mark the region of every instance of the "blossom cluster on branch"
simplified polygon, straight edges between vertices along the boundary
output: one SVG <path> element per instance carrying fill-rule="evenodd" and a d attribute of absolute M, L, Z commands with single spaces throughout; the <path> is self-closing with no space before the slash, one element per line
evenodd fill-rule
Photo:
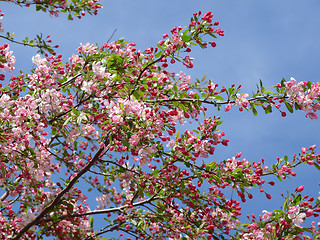
<path fill-rule="evenodd" d="M 315 152 L 316 146 L 301 149 L 300 153 L 291 157 L 278 158 L 272 167 L 265 166 L 263 158 L 260 162 L 249 162 L 238 153 L 227 160 L 212 161 L 212 156 L 219 145 L 228 146 L 229 141 L 221 129 L 222 121 L 219 117 L 211 116 L 208 107 L 229 111 L 236 106 L 241 110 L 250 110 L 256 115 L 259 107 L 267 114 L 277 109 L 284 117 L 287 111 L 304 110 L 309 118 L 315 119 L 320 108 L 320 94 L 319 83 L 288 81 L 284 79 L 271 90 L 266 90 L 261 82 L 256 92 L 250 95 L 242 91 L 242 85 L 225 87 L 206 79 L 194 81 L 183 72 L 177 73 L 168 71 L 168 66 L 179 62 L 187 68 L 193 68 L 192 48 L 198 46 L 202 48 L 216 47 L 216 43 L 209 39 L 224 35 L 212 13 L 195 12 L 187 27 L 175 27 L 154 46 L 142 51 L 137 50 L 136 44 L 120 40 L 100 46 L 88 43 L 80 45 L 76 53 L 64 64 L 61 54 L 56 54 L 52 48 L 43 48 L 44 55 L 35 55 L 32 59 L 35 66 L 30 72 L 7 78 L 5 74 L 0 74 L 0 79 L 5 83 L 0 90 L 0 186 L 2 195 L 0 199 L 0 239 L 41 239 L 52 236 L 58 239 L 99 239 L 113 232 L 120 233 L 119 238 L 138 239 L 294 239 L 305 234 L 306 240 L 320 235 L 320 222 L 316 222 L 320 209 L 320 201 L 316 197 L 302 196 L 303 186 L 298 187 L 292 194 L 284 197 L 284 203 L 281 209 L 263 212 L 259 219 L 253 218 L 248 224 L 241 221 L 241 203 L 253 198 L 250 188 L 258 188 L 269 200 L 272 196 L 263 189 L 266 184 L 272 186 L 276 183 L 267 179 L 272 175 L 283 181 L 290 176 L 297 176 L 293 169 L 304 163 L 320 169 L 320 155 Z M 96 1 L 72 1 L 69 6 L 66 1 L 8 1 L 21 5 L 36 4 L 42 10 L 54 11 L 58 8 L 72 12 L 78 6 L 87 10 L 100 8 Z M 6 73 L 15 70 L 15 59 L 8 43 L 0 46 L 0 67 Z M 102 215 L 105 220 L 105 227 L 96 230 L 94 223 L 95 215 Z M 88 200 L 93 189 L 98 194 L 96 208 L 90 208 Z M 195 129 L 179 132 L 180 126 L 188 123 L 199 124 Z M 239 197 L 233 198 L 226 194 L 225 189 L 232 189 Z M 310 226 L 302 226 L 309 217 L 313 221 Z M 7 41 L 15 42 L 8 36 Z"/>

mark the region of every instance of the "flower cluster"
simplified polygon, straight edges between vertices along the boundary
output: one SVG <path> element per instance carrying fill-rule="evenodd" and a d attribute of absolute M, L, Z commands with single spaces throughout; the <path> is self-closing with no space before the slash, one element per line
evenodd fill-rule
<path fill-rule="evenodd" d="M 278 159 L 272 167 L 265 166 L 263 158 L 260 162 L 250 162 L 239 153 L 225 160 L 213 160 L 216 149 L 228 146 L 229 140 L 220 128 L 223 122 L 218 116 L 208 116 L 208 106 L 229 111 L 234 106 L 238 106 L 240 111 L 251 109 L 255 115 L 258 107 L 269 113 L 274 109 L 280 110 L 283 103 L 291 113 L 293 109 L 306 111 L 309 118 L 316 119 L 316 111 L 320 109 L 319 83 L 297 82 L 293 79 L 279 83 L 275 92 L 265 89 L 261 83 L 257 92 L 251 95 L 241 92 L 241 85 L 221 88 L 210 80 L 194 81 L 182 71 L 178 74 L 168 71 L 169 64 L 179 62 L 188 68 L 193 68 L 193 58 L 189 55 L 194 45 L 204 48 L 217 45 L 204 37 L 224 36 L 224 32 L 218 27 L 219 21 L 213 21 L 212 11 L 205 14 L 198 12 L 193 14 L 190 24 L 186 27 L 173 27 L 170 35 L 164 34 L 156 47 L 149 46 L 145 51 L 137 51 L 135 43 L 128 43 L 123 40 L 104 44 L 100 47 L 91 43 L 82 44 L 65 64 L 61 54 L 36 55 L 31 59 L 35 66 L 30 73 L 11 77 L 8 86 L 1 88 L 0 105 L 0 187 L 4 193 L 0 198 L 0 239 L 39 239 L 45 236 L 66 240 L 73 239 L 98 239 L 104 234 L 121 231 L 120 237 L 130 235 L 137 239 L 266 239 L 274 238 L 291 239 L 306 230 L 314 236 L 320 235 L 315 222 L 308 227 L 306 219 L 320 216 L 320 202 L 313 197 L 303 196 L 304 186 L 297 187 L 293 195 L 285 197 L 282 209 L 271 211 L 264 210 L 259 219 L 253 218 L 248 224 L 241 220 L 242 208 L 241 202 L 253 199 L 251 189 L 256 188 L 270 200 L 271 196 L 264 188 L 265 184 L 276 185 L 267 179 L 272 174 L 282 181 L 297 174 L 292 170 L 304 163 L 320 169 L 320 155 L 315 153 L 316 145 L 303 149 L 290 160 L 287 156 Z M 15 1 L 19 5 L 37 4 L 39 10 L 47 10 L 54 15 L 58 15 L 58 9 L 81 16 L 84 10 L 95 13 L 99 6 L 96 1 L 76 0 L 71 3 L 64 0 L 57 0 L 46 6 L 37 1 Z M 14 70 L 15 59 L 7 44 L 0 46 L 1 68 L 10 72 Z M 102 213 L 106 221 L 105 226 L 97 233 L 92 217 Z M 93 189 L 98 203 L 91 208 L 87 201 Z M 187 130 L 181 131 L 181 125 L 187 126 Z M 230 196 L 230 191 L 237 193 Z"/>
<path fill-rule="evenodd" d="M 301 82 L 297 83 L 295 79 L 291 77 L 290 81 L 284 83 L 287 93 L 288 99 L 294 103 L 292 104 L 297 104 L 301 110 L 307 112 L 306 117 L 308 117 L 312 119 L 316 119 L 318 118 L 316 112 L 316 111 L 320 110 L 320 103 L 316 102 L 317 103 L 314 103 L 313 99 L 318 99 L 320 95 L 320 87 L 319 83 L 315 83 Z"/>
<path fill-rule="evenodd" d="M 9 50 L 9 44 L 5 44 L 0 46 L 0 70 L 1 68 L 4 73 L 5 71 L 3 70 L 7 70 L 10 72 L 15 70 L 15 64 L 16 60 L 14 56 L 12 54 L 13 52 Z M 2 80 L 4 80 L 3 78 Z"/>

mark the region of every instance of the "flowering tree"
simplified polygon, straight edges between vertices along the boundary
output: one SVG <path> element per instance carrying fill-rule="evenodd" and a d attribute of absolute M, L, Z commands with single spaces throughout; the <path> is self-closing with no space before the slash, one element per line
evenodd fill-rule
<path fill-rule="evenodd" d="M 273 174 L 281 181 L 290 176 L 295 176 L 294 168 L 302 164 L 308 164 L 319 169 L 320 156 L 315 153 L 316 145 L 301 149 L 300 154 L 279 159 L 270 167 L 264 166 L 264 161 L 252 163 L 241 158 L 241 152 L 226 160 L 212 161 L 211 157 L 219 144 L 227 146 L 229 141 L 219 128 L 222 123 L 219 117 L 205 115 L 208 106 L 228 112 L 233 107 L 258 113 L 256 109 L 261 108 L 267 114 L 277 109 L 282 116 L 286 115 L 284 108 L 291 113 L 295 110 L 305 111 L 308 118 L 315 119 L 320 108 L 320 83 L 288 81 L 284 79 L 271 90 L 266 90 L 261 82 L 256 92 L 251 95 L 241 92 L 241 85 L 225 87 L 204 79 L 195 81 L 182 72 L 178 74 L 167 71 L 169 64 L 181 63 L 187 68 L 193 68 L 193 58 L 189 56 L 193 47 L 216 47 L 215 42 L 209 39 L 224 36 L 224 31 L 218 28 L 219 22 L 212 20 L 213 13 L 194 13 L 188 27 L 175 27 L 154 46 L 138 52 L 135 43 L 128 43 L 122 40 L 100 46 L 88 43 L 79 47 L 66 63 L 62 63 L 62 56 L 55 53 L 49 39 L 38 36 L 32 40 L 16 41 L 10 33 L 0 36 L 8 42 L 34 47 L 42 54 L 33 57 L 34 68 L 30 72 L 8 78 L 6 74 L 15 69 L 15 58 L 7 42 L 0 46 L 0 67 L 4 72 L 0 77 L 5 86 L 1 86 L 0 109 L 0 183 L 2 195 L 0 199 L 0 239 L 44 239 L 51 236 L 57 239 L 100 239 L 113 232 L 120 231 L 120 238 L 138 239 L 300 239 L 306 233 L 305 239 L 320 238 L 320 222 L 316 223 L 314 218 L 319 216 L 320 200 L 307 196 L 302 196 L 303 186 L 297 187 L 295 192 L 284 197 L 281 209 L 270 211 L 263 211 L 259 219 L 252 219 L 249 224 L 240 221 L 241 203 L 252 198 L 251 188 L 258 188 L 262 193 L 265 184 L 275 185 L 267 179 Z M 36 5 L 37 10 L 48 11 L 52 15 L 58 16 L 60 12 L 68 12 L 70 21 L 74 16 L 81 17 L 102 7 L 96 0 L 82 0 L 24 1 L 7 0 L 22 6 Z M 98 194 L 97 205 L 91 209 L 86 201 L 93 189 Z M 97 229 L 94 223 L 95 216 L 103 216 L 105 222 L 101 229 Z M 181 130 L 184 124 L 198 124 L 195 130 Z M 238 194 L 236 198 L 229 197 L 224 191 L 229 188 Z M 305 226 L 305 220 L 310 218 L 311 225 Z M 265 193 L 267 199 L 271 198 L 270 193 Z M 0 32 L 4 31 L 0 21 Z"/>

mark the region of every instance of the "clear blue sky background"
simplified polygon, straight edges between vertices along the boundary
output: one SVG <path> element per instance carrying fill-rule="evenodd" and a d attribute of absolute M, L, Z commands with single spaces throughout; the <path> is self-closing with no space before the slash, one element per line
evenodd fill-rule
<path fill-rule="evenodd" d="M 65 61 L 74 53 L 79 44 L 88 42 L 101 44 L 107 40 L 115 29 L 118 29 L 112 40 L 122 37 L 129 41 L 137 42 L 137 48 L 143 50 L 149 46 L 153 46 L 160 40 L 163 33 L 168 33 L 172 27 L 187 24 L 193 12 L 200 10 L 204 12 L 213 11 L 215 20 L 220 21 L 221 27 L 225 32 L 225 36 L 217 40 L 217 48 L 204 50 L 196 49 L 191 52 L 195 60 L 195 67 L 192 71 L 177 65 L 176 72 L 182 70 L 194 77 L 202 78 L 204 74 L 220 85 L 242 84 L 245 91 L 255 90 L 260 78 L 266 87 L 275 85 L 283 77 L 288 80 L 293 76 L 298 81 L 320 81 L 320 48 L 319 44 L 320 34 L 320 2 L 316 0 L 301 1 L 297 0 L 270 0 L 266 1 L 248 0 L 203 0 L 193 1 L 189 0 L 135 1 L 123 0 L 111 1 L 101 0 L 104 7 L 97 16 L 87 16 L 80 20 L 68 21 L 66 16 L 62 15 L 58 18 L 51 17 L 47 14 L 1 2 L 0 7 L 5 14 L 3 21 L 5 31 L 15 32 L 18 40 L 26 36 L 34 36 L 39 33 L 51 34 L 53 42 L 61 46 L 57 52 L 63 54 Z M 245 158 L 251 161 L 259 161 L 263 156 L 269 166 L 276 161 L 276 157 L 291 156 L 299 152 L 301 148 L 320 143 L 319 139 L 320 127 L 319 120 L 306 119 L 303 112 L 288 113 L 287 118 L 282 118 L 278 112 L 266 115 L 261 110 L 256 118 L 252 113 L 240 112 L 235 108 L 228 113 L 218 112 L 214 109 L 210 110 L 211 115 L 220 115 L 225 122 L 221 127 L 230 141 L 229 147 L 218 147 L 212 159 L 219 161 L 233 156 L 240 151 Z M 320 189 L 318 185 L 320 172 L 311 167 L 300 167 L 296 178 L 266 189 L 273 196 L 272 200 L 267 200 L 264 194 L 258 194 L 244 206 L 243 215 L 253 211 L 258 214 L 265 209 L 279 208 L 282 204 L 279 192 L 288 190 L 292 192 L 299 185 L 306 184 L 305 193 L 317 196 Z M 26 71 L 32 67 L 31 57 L 36 54 L 34 50 L 10 44 L 17 59 L 16 67 Z"/>

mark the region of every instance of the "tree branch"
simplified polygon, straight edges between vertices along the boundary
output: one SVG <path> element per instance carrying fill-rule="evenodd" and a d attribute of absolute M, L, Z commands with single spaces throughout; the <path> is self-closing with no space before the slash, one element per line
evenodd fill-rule
<path fill-rule="evenodd" d="M 68 192 L 78 180 L 80 177 L 90 170 L 91 167 L 97 162 L 100 157 L 101 153 L 103 153 L 104 149 L 105 148 L 100 148 L 97 152 L 93 158 L 75 177 L 71 179 L 69 183 L 54 199 L 37 217 L 24 227 L 20 230 L 20 232 L 11 240 L 19 240 L 23 235 L 25 233 L 33 226 L 40 222 L 44 216 L 50 212 L 60 201 L 64 194 Z M 105 145 L 108 145 L 108 138 L 106 138 Z"/>
<path fill-rule="evenodd" d="M 91 215 L 103 214 L 108 213 L 120 211 L 120 212 L 126 208 L 130 207 L 131 204 L 127 204 L 120 207 L 112 208 L 107 209 L 90 211 L 85 213 L 79 214 L 71 214 L 60 216 L 59 219 L 60 220 L 67 218 L 78 217 L 84 216 Z M 150 198 L 139 202 L 137 202 L 132 204 L 133 207 L 143 205 L 151 202 L 160 198 L 159 196 L 155 195 Z M 47 222 L 54 221 L 53 218 L 44 218 L 46 219 L 42 219 L 38 222 Z"/>

